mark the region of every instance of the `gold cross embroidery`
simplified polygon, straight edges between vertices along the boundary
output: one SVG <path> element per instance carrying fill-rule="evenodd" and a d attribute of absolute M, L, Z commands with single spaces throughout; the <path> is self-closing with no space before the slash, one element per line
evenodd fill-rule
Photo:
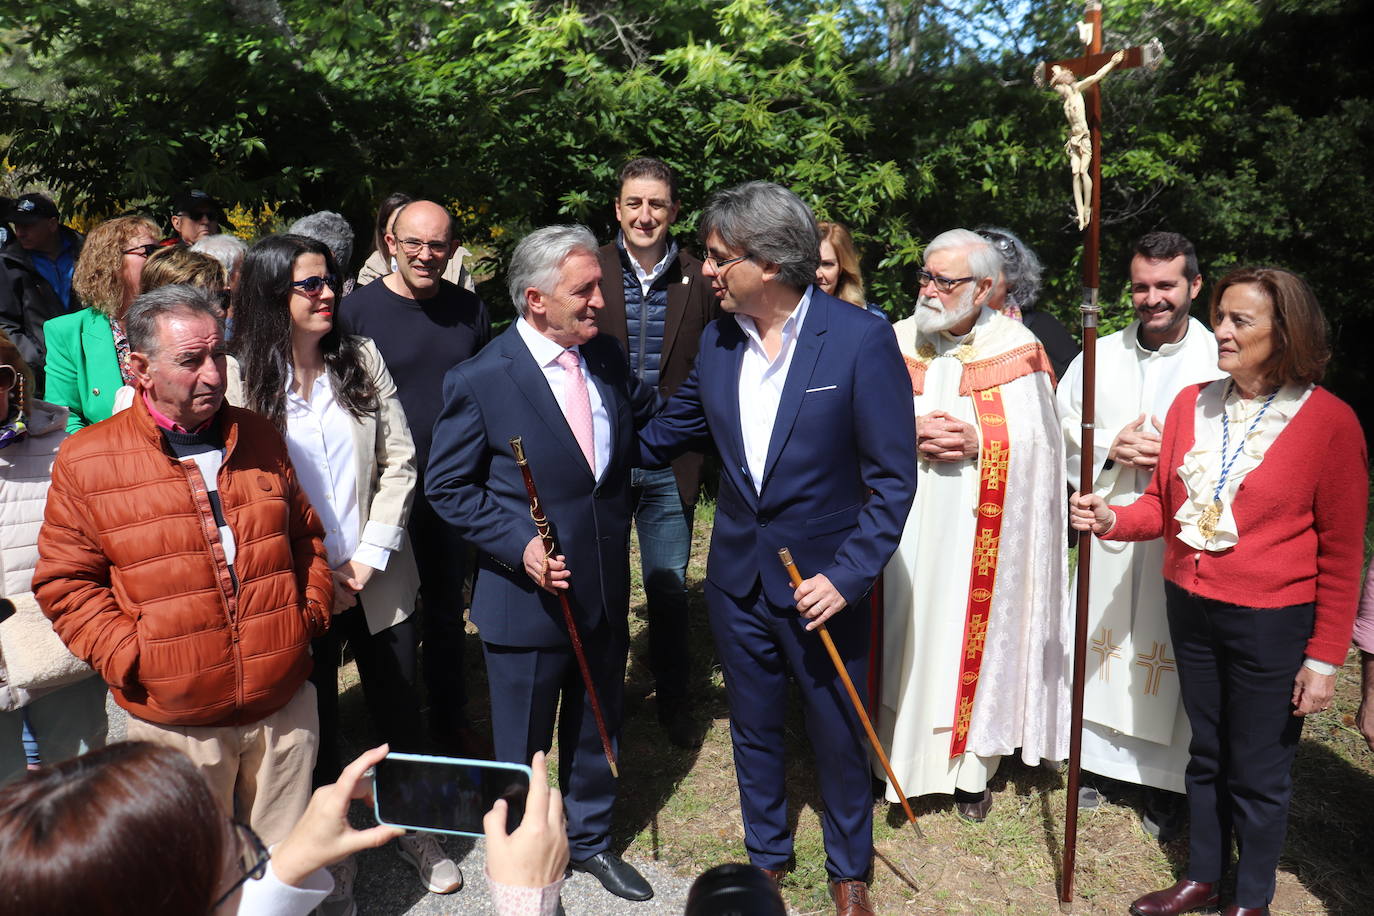
<path fill-rule="evenodd" d="M 974 614 L 969 621 L 969 628 L 967 638 L 966 656 L 971 660 L 984 650 L 987 631 L 987 618 L 982 614 Z"/>
<path fill-rule="evenodd" d="M 979 575 L 987 575 L 997 562 L 999 538 L 988 527 L 979 531 L 974 547 L 973 565 Z"/>
<path fill-rule="evenodd" d="M 970 697 L 966 697 L 961 700 L 954 727 L 957 737 L 961 739 L 965 737 L 969 730 L 971 719 L 971 709 L 973 700 Z"/>
<path fill-rule="evenodd" d="M 1112 630 L 1101 628 L 1100 635 L 1094 638 L 1092 642 L 1091 651 L 1100 655 L 1100 662 L 1098 670 L 1099 678 L 1105 682 L 1110 682 L 1110 659 L 1121 658 L 1120 645 L 1112 642 Z"/>
<path fill-rule="evenodd" d="M 1002 485 L 1007 480 L 1009 450 L 999 441 L 992 441 L 987 444 L 982 456 L 981 479 L 986 488 L 990 490 L 1001 489 Z"/>
<path fill-rule="evenodd" d="M 1148 672 L 1147 679 L 1143 687 L 1144 695 L 1157 696 L 1163 673 L 1176 670 L 1175 659 L 1168 657 L 1166 652 L 1167 644 L 1153 642 L 1153 648 L 1150 654 L 1139 653 L 1135 664 L 1146 668 Z"/>

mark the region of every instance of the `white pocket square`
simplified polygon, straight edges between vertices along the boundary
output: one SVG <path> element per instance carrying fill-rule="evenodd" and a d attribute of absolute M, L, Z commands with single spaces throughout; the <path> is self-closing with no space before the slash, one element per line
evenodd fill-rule
<path fill-rule="evenodd" d="M 806 389 L 804 393 L 813 393 L 836 389 L 838 385 L 830 385 Z"/>

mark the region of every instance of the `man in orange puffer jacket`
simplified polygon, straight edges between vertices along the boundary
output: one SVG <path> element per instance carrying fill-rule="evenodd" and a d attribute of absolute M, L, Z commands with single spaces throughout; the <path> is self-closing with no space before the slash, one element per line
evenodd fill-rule
<path fill-rule="evenodd" d="M 319 520 L 299 487 L 282 438 L 265 418 L 224 404 L 225 364 L 222 315 L 211 297 L 192 287 L 170 285 L 138 297 L 124 319 L 130 350 L 126 363 L 136 391 L 131 407 L 68 438 L 56 459 L 33 583 L 38 602 L 69 649 L 97 669 L 129 716 L 127 736 L 177 747 L 198 764 L 228 812 L 249 823 L 268 844 L 282 840 L 308 803 L 318 729 L 308 644 L 328 629 L 334 594 Z"/>

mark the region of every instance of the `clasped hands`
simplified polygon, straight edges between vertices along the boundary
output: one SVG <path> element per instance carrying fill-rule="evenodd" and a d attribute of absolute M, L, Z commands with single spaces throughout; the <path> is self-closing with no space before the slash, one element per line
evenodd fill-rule
<path fill-rule="evenodd" d="M 957 461 L 978 456 L 979 440 L 977 431 L 972 425 L 958 419 L 943 411 L 936 410 L 917 418 L 916 424 L 918 453 L 929 460 L 938 461 Z"/>
<path fill-rule="evenodd" d="M 371 567 L 353 560 L 349 560 L 332 570 L 334 589 L 334 614 L 353 608 L 358 602 L 358 595 L 365 587 L 376 570 Z"/>

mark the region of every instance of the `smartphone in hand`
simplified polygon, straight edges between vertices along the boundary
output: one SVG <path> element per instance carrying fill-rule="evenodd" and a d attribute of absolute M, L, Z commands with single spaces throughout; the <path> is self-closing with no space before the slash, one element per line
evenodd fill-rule
<path fill-rule="evenodd" d="M 499 798 L 507 800 L 507 832 L 513 832 L 522 820 L 532 772 L 526 765 L 470 759 L 391 753 L 376 765 L 374 781 L 374 812 L 379 823 L 419 831 L 475 836 L 483 836 L 483 818 Z"/>

